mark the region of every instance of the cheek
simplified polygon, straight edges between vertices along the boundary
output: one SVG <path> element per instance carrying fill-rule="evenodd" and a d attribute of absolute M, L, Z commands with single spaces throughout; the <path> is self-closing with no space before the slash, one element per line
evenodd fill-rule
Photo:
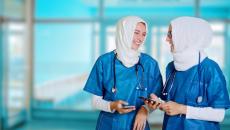
<path fill-rule="evenodd" d="M 133 41 L 136 41 L 137 37 L 135 34 L 133 37 Z"/>

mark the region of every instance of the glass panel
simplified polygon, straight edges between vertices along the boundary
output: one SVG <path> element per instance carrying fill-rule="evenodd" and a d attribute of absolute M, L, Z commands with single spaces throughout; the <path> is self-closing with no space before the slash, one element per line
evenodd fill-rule
<path fill-rule="evenodd" d="M 165 70 L 168 63 L 173 60 L 172 57 L 170 50 L 170 48 L 169 44 L 165 41 L 168 28 L 167 26 L 163 26 L 161 27 L 154 27 L 152 28 L 153 32 L 152 34 L 152 38 L 155 38 L 155 40 L 152 40 L 152 50 L 153 50 L 152 54 L 154 58 L 158 61 L 162 76 L 163 80 L 165 80 Z"/>
<path fill-rule="evenodd" d="M 8 17 L 9 18 L 25 18 L 25 0 L 3 0 L 4 6 L 4 16 Z M 1 4 L 0 7 L 2 6 Z"/>
<path fill-rule="evenodd" d="M 211 23 L 211 25 L 213 32 L 213 37 L 211 46 L 207 49 L 208 56 L 218 63 L 218 64 L 221 68 L 223 71 L 225 62 L 224 60 L 225 58 L 225 40 L 224 36 L 225 28 L 224 24 L 220 22 L 219 23 L 215 22 L 217 23 Z"/>
<path fill-rule="evenodd" d="M 48 0 L 35 0 L 35 17 L 38 18 L 91 18 L 96 17 L 98 16 L 98 12 L 99 0 L 92 0 L 94 1 L 86 0 L 67 0 L 69 1 L 63 0 L 54 0 L 56 1 Z"/>
<path fill-rule="evenodd" d="M 4 74 L 3 61 L 3 55 L 4 51 L 3 46 L 3 40 L 0 40 L 0 91 L 2 92 L 3 90 L 3 78 Z M 0 109 L 3 110 L 3 94 L 4 93 L 0 93 Z M 3 39 L 3 25 L 0 21 L 0 38 Z M 0 128 L 3 128 L 3 125 L 1 121 L 0 124 Z M 0 116 L 3 117 L 3 112 L 0 112 Z M 1 1 L 0 3 L 1 5 Z"/>
<path fill-rule="evenodd" d="M 3 0 L 0 1 L 0 16 L 3 16 Z M 0 25 L 0 27 L 2 26 Z M 2 24 L 0 23 L 0 24 Z"/>
<path fill-rule="evenodd" d="M 89 73 L 93 65 L 93 45 L 94 43 L 92 34 L 93 28 L 92 24 L 35 24 L 35 57 L 34 66 L 35 72 L 34 78 L 35 84 L 34 93 L 34 97 L 36 100 L 34 104 L 36 108 L 57 109 L 73 109 L 82 110 L 91 109 L 90 96 L 88 93 L 82 91 L 86 81 Z"/>
<path fill-rule="evenodd" d="M 218 64 L 221 68 L 223 71 L 224 65 L 224 59 L 225 55 L 223 54 L 225 54 L 224 43 L 224 36 L 220 35 L 214 35 L 211 46 L 208 48 L 206 52 L 208 53 L 208 56 L 216 62 L 218 63 Z"/>
<path fill-rule="evenodd" d="M 116 29 L 115 26 L 109 26 L 108 28 L 107 26 L 106 33 L 107 34 L 106 41 L 106 52 L 109 52 L 115 49 L 116 49 L 115 37 L 115 33 Z"/>
<path fill-rule="evenodd" d="M 6 94 L 7 92 L 6 101 L 6 107 L 7 107 L 6 111 L 7 122 L 7 126 L 10 126 L 16 123 L 22 119 L 22 115 L 24 117 L 25 117 L 25 112 L 23 115 L 20 114 L 25 111 L 26 103 L 25 105 L 26 101 L 27 72 L 27 62 L 26 58 L 27 54 L 25 38 L 25 25 L 20 23 L 8 23 L 7 26 L 6 31 L 7 29 L 6 35 L 7 51 L 7 62 L 6 77 L 7 75 L 6 82 L 7 86 L 6 87 Z"/>
<path fill-rule="evenodd" d="M 193 8 L 194 2 L 193 0 L 181 1 L 171 1 L 173 0 L 167 1 L 163 1 L 157 0 L 159 1 L 151 0 L 106 0 L 108 1 L 104 0 L 105 4 L 104 15 L 107 17 L 120 17 L 130 15 L 144 16 L 149 17 L 149 16 L 154 17 L 155 17 L 154 21 L 156 22 L 157 21 L 161 18 L 163 17 L 168 19 L 169 18 L 173 18 L 179 16 L 193 16 L 194 14 L 194 10 Z"/>

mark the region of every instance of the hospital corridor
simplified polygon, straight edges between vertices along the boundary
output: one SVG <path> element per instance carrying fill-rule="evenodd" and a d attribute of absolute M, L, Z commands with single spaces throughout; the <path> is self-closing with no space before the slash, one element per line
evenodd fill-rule
<path fill-rule="evenodd" d="M 92 130 L 96 129 L 97 121 L 100 111 L 96 109 L 92 106 L 92 94 L 83 90 L 93 67 L 100 56 L 116 49 L 116 26 L 119 20 L 126 16 L 137 16 L 142 18 L 147 24 L 147 35 L 141 51 L 149 55 L 157 61 L 162 78 L 164 83 L 166 80 L 166 70 L 167 64 L 173 60 L 169 45 L 165 39 L 169 36 L 168 27 L 173 19 L 183 16 L 188 16 L 201 18 L 205 20 L 210 24 L 212 31 L 212 41 L 209 47 L 205 51 L 210 59 L 213 59 L 219 66 L 225 78 L 228 94 L 230 91 L 230 0 L 0 0 L 0 130 Z M 161 130 L 163 125 L 164 112 L 158 109 L 150 113 L 148 117 L 149 126 L 151 130 Z M 230 130 L 230 110 L 226 110 L 224 119 L 220 124 L 220 130 Z"/>

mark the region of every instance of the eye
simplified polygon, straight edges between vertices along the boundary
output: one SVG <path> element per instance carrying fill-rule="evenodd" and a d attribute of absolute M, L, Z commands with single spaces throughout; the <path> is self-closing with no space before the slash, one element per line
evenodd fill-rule
<path fill-rule="evenodd" d="M 134 34 L 138 35 L 140 33 L 138 32 L 134 32 Z"/>

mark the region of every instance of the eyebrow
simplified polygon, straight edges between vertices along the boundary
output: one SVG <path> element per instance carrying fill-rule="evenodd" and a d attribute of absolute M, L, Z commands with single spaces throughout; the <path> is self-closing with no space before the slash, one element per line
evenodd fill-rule
<path fill-rule="evenodd" d="M 140 30 L 135 30 L 135 32 L 141 32 Z M 147 33 L 145 32 L 143 32 L 143 33 Z"/>

